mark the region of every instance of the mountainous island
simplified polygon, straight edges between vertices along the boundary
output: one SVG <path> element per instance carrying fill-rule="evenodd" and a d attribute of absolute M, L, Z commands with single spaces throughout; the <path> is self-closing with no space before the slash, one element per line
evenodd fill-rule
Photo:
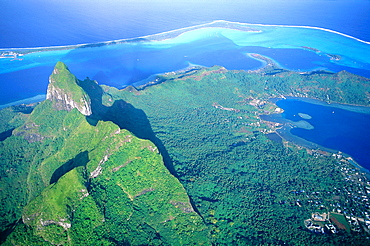
<path fill-rule="evenodd" d="M 1 240 L 4 245 L 270 245 L 339 245 L 365 245 L 369 243 L 370 223 L 370 184 L 366 173 L 351 164 L 349 158 L 319 150 L 303 148 L 281 138 L 275 133 L 280 124 L 263 120 L 260 116 L 276 113 L 280 110 L 270 99 L 290 96 L 316 99 L 339 103 L 369 106 L 370 80 L 344 71 L 338 73 L 320 72 L 294 72 L 282 69 L 269 62 L 265 68 L 254 71 L 228 70 L 219 66 L 207 68 L 194 67 L 186 70 L 159 75 L 156 80 L 138 87 L 129 86 L 122 90 L 104 85 L 90 79 L 78 80 L 64 64 L 58 61 L 50 77 L 46 100 L 38 104 L 14 106 L 0 110 L 2 120 L 0 126 L 0 164 Z"/>

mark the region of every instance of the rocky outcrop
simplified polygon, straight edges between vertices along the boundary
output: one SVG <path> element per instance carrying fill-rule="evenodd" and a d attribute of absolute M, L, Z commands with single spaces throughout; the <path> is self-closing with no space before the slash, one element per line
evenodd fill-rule
<path fill-rule="evenodd" d="M 71 223 L 65 222 L 63 222 L 67 220 L 68 219 L 60 219 L 64 221 L 62 222 L 63 221 L 46 220 L 44 222 L 41 218 L 40 222 L 42 226 L 55 225 L 57 225 L 63 227 L 64 230 L 68 230 L 71 226 Z"/>
<path fill-rule="evenodd" d="M 55 109 L 60 110 L 67 110 L 69 111 L 75 108 L 79 110 L 82 114 L 87 116 L 92 114 L 90 97 L 87 94 L 79 85 L 77 78 L 72 74 L 64 63 L 58 62 L 53 71 L 49 79 L 49 84 L 48 86 L 46 99 L 52 101 Z"/>
<path fill-rule="evenodd" d="M 81 113 L 87 116 L 92 114 L 90 105 L 90 101 L 87 97 L 82 98 L 77 102 L 72 99 L 71 95 L 70 95 L 63 90 L 50 84 L 49 83 L 46 100 L 47 99 L 52 100 L 54 104 L 53 104 L 56 109 L 59 110 L 67 110 L 69 111 L 73 109 L 73 108 L 77 108 Z"/>

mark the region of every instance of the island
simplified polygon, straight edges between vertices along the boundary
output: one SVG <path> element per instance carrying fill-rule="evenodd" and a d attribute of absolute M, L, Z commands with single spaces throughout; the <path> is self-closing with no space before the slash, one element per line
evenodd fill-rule
<path fill-rule="evenodd" d="M 0 110 L 4 123 L 0 125 L 2 134 L 0 153 L 2 157 L 1 174 L 1 228 L 4 245 L 26 244 L 31 245 L 92 245 L 97 243 L 107 245 L 274 245 L 305 243 L 309 245 L 336 244 L 349 244 L 364 245 L 369 243 L 370 217 L 368 213 L 370 186 L 368 174 L 353 164 L 350 158 L 339 154 L 333 155 L 325 151 L 308 149 L 288 141 L 269 137 L 282 126 L 278 123 L 264 120 L 262 115 L 273 115 L 282 111 L 271 99 L 291 96 L 338 103 L 368 106 L 369 79 L 346 72 L 332 73 L 318 71 L 301 73 L 278 68 L 272 64 L 256 71 L 230 70 L 220 66 L 200 67 L 160 75 L 153 81 L 138 88 L 132 85 L 120 90 L 89 79 L 79 80 L 70 72 L 65 64 L 58 62 L 51 73 L 46 100 L 38 104 L 17 106 Z M 300 117 L 309 120 L 307 114 Z"/>
<path fill-rule="evenodd" d="M 322 54 L 323 53 L 327 56 L 332 60 L 338 61 L 342 59 L 343 58 L 339 55 L 333 54 L 327 54 L 326 52 L 326 54 L 318 49 L 311 47 L 306 46 L 302 46 L 302 48 L 307 50 L 312 51 L 318 54 Z"/>

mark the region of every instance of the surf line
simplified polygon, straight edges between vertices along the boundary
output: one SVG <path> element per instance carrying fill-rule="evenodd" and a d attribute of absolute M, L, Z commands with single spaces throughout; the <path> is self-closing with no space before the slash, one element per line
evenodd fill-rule
<path fill-rule="evenodd" d="M 325 28 L 320 27 L 308 26 L 289 25 L 283 25 L 265 24 L 259 24 L 247 23 L 233 22 L 229 22 L 232 23 L 237 23 L 241 25 L 247 25 L 260 26 L 264 26 L 281 27 L 285 27 L 300 28 L 313 29 L 320 30 L 336 34 L 353 39 L 355 40 L 366 44 L 370 44 L 370 42 L 369 41 L 365 41 L 347 34 L 342 33 L 337 31 Z"/>

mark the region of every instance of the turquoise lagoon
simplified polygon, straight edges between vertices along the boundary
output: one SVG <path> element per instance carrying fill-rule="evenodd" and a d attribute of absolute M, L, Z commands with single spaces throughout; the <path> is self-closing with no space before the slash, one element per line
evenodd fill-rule
<path fill-rule="evenodd" d="M 165 33 L 126 40 L 119 40 L 101 43 L 58 47 L 48 47 L 28 49 L 2 49 L 0 53 L 14 52 L 20 54 L 15 58 L 0 58 L 0 105 L 8 105 L 14 102 L 45 94 L 48 78 L 56 61 L 63 61 L 78 78 L 83 79 L 87 76 L 96 80 L 100 83 L 122 88 L 128 85 L 151 78 L 157 74 L 174 71 L 197 65 L 202 66 L 220 65 L 230 69 L 242 69 L 246 70 L 259 68 L 264 64 L 246 55 L 250 53 L 257 53 L 271 58 L 281 66 L 288 69 L 299 71 L 324 70 L 336 72 L 346 70 L 363 76 L 370 77 L 370 65 L 368 61 L 370 54 L 370 43 L 329 30 L 311 27 L 264 25 L 247 24 L 222 21 L 216 21 L 211 23 L 177 30 Z M 332 55 L 341 58 L 334 60 Z"/>

